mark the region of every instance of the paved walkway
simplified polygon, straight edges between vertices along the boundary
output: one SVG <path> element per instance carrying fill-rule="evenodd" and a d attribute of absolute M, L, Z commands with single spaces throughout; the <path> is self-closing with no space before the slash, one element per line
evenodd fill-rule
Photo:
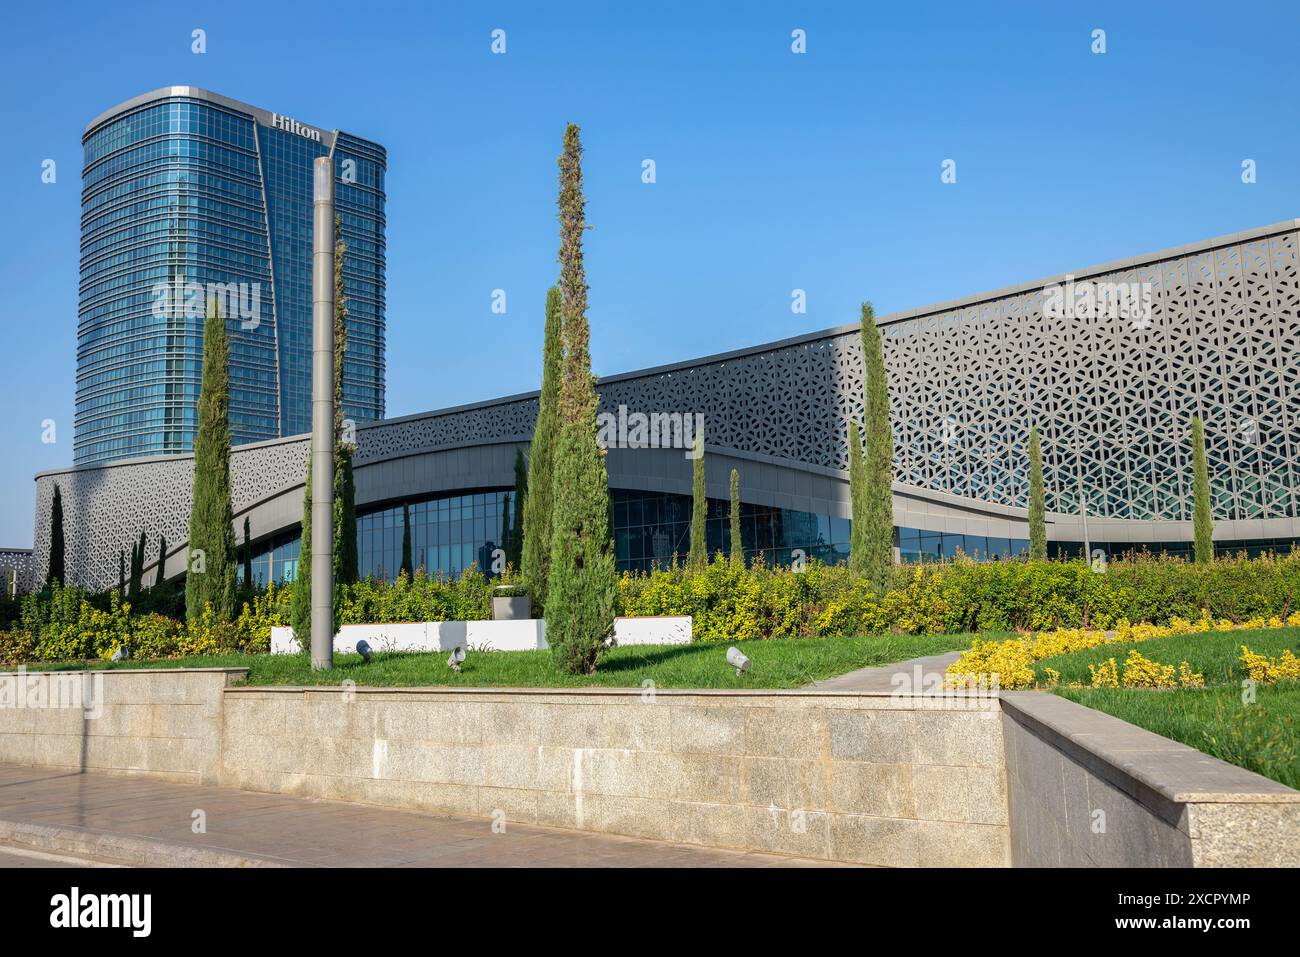
<path fill-rule="evenodd" d="M 423 866 L 624 867 L 788 867 L 825 866 L 825 862 L 660 842 L 555 828 L 509 824 L 504 834 L 494 834 L 488 820 L 218 788 L 166 783 L 144 778 L 0 765 L 0 866 L 15 866 L 2 852 L 22 848 L 131 864 L 158 866 L 330 866 L 419 867 Z M 197 810 L 205 815 L 206 833 L 195 834 L 192 825 Z"/>
<path fill-rule="evenodd" d="M 892 692 L 897 690 L 922 691 L 940 686 L 935 682 L 941 682 L 949 664 L 957 660 L 961 653 L 955 651 L 885 665 L 865 668 L 808 685 L 809 689 L 852 692 Z M 895 682 L 895 675 L 907 675 L 908 682 L 901 685 Z M 920 671 L 920 681 L 915 680 L 918 667 Z"/>

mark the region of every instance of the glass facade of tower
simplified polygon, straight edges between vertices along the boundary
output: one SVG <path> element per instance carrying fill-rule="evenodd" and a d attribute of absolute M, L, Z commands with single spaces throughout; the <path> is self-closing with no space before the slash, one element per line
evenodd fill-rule
<path fill-rule="evenodd" d="M 349 340 L 343 370 L 345 415 L 361 423 L 384 417 L 385 150 L 377 144 L 342 133 L 329 133 L 296 124 L 275 125 L 285 118 L 190 88 L 174 88 L 131 102 L 92 125 L 84 139 L 82 242 L 74 459 L 77 465 L 192 451 L 200 380 L 205 300 L 214 295 L 222 305 L 230 340 L 230 424 L 235 445 L 310 431 L 312 163 L 317 156 L 333 155 L 336 176 L 336 204 L 345 244 L 344 278 Z"/>

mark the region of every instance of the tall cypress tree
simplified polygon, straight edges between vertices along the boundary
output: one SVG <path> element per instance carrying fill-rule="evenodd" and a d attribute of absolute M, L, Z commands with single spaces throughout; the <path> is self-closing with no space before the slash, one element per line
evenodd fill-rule
<path fill-rule="evenodd" d="M 130 573 L 127 596 L 132 603 L 138 602 L 143 589 L 143 577 L 146 545 L 146 533 L 142 530 L 138 541 L 133 545 L 131 554 Z"/>
<path fill-rule="evenodd" d="M 160 535 L 159 546 L 159 552 L 155 576 L 154 588 L 159 588 L 165 584 L 165 565 L 167 548 L 165 535 Z"/>
<path fill-rule="evenodd" d="M 512 517 L 513 524 L 509 531 L 507 558 L 516 573 L 520 572 L 522 560 L 523 542 L 523 516 L 528 496 L 528 468 L 521 448 L 517 448 L 514 467 L 515 482 L 514 507 Z"/>
<path fill-rule="evenodd" d="M 198 407 L 198 426 L 194 444 L 193 502 L 189 530 L 189 553 L 202 552 L 202 572 L 193 560 L 186 578 L 186 611 L 188 620 L 195 620 L 209 603 L 219 619 L 230 620 L 235 612 L 236 563 L 229 467 L 231 444 L 229 416 L 227 329 L 215 299 L 209 299 L 204 334 L 202 375 Z"/>
<path fill-rule="evenodd" d="M 65 538 L 63 509 L 60 486 L 55 482 L 51 510 L 51 523 L 49 560 L 45 582 L 47 586 L 57 581 L 62 585 L 66 585 L 65 572 Z"/>
<path fill-rule="evenodd" d="M 348 313 L 344 275 L 344 264 L 347 247 L 342 237 L 341 217 L 335 217 L 334 279 L 335 287 L 334 344 L 334 429 L 335 433 L 333 523 L 333 572 L 336 585 L 356 583 L 359 568 L 355 506 L 355 483 L 353 471 L 354 444 L 344 440 L 343 383 L 347 346 L 347 324 Z M 342 591 L 335 588 L 335 616 L 337 620 Z"/>
<path fill-rule="evenodd" d="M 696 431 L 693 452 L 692 516 L 691 520 L 688 559 L 688 566 L 697 570 L 703 568 L 708 562 L 706 530 L 707 508 L 706 487 L 704 466 L 703 427 Z"/>
<path fill-rule="evenodd" d="M 848 428 L 848 450 L 850 485 L 850 506 L 851 516 L 849 564 L 850 573 L 856 576 L 864 576 L 867 572 L 867 534 L 868 522 L 865 504 L 865 460 L 860 431 L 857 422 L 850 420 Z"/>
<path fill-rule="evenodd" d="M 251 529 L 250 517 L 245 516 L 243 532 L 244 536 L 244 546 L 243 555 L 244 563 L 243 574 L 245 587 L 251 594 L 254 588 L 252 564 Z"/>
<path fill-rule="evenodd" d="M 1194 559 L 1198 563 L 1208 563 L 1214 557 L 1213 526 L 1203 423 L 1199 417 L 1192 418 L 1193 488 Z"/>
<path fill-rule="evenodd" d="M 403 503 L 403 530 L 401 560 L 401 567 L 400 572 L 406 574 L 408 578 L 413 577 L 414 572 L 412 556 L 412 549 L 409 504 Z"/>
<path fill-rule="evenodd" d="M 553 474 L 559 425 L 560 399 L 564 365 L 562 318 L 562 297 L 558 287 L 553 286 L 548 291 L 546 300 L 542 379 L 537 418 L 529 451 L 527 484 L 529 491 L 523 507 L 523 538 L 520 567 L 522 575 L 529 586 L 535 614 L 545 607 L 548 588 L 553 529 Z"/>
<path fill-rule="evenodd" d="M 729 558 L 733 564 L 744 567 L 744 553 L 740 517 L 739 475 L 737 470 L 733 468 L 730 473 L 730 549 Z"/>
<path fill-rule="evenodd" d="M 871 304 L 863 302 L 862 307 L 861 326 L 866 388 L 864 421 L 865 435 L 864 499 L 863 508 L 866 528 L 863 571 L 872 589 L 878 594 L 884 594 L 889 589 L 893 563 L 893 516 L 892 503 L 893 447 L 887 378 L 880 334 Z"/>
<path fill-rule="evenodd" d="M 582 234 L 585 229 L 585 202 L 582 191 L 580 128 L 569 123 L 564 135 L 564 148 L 560 160 L 559 216 L 561 227 L 561 294 L 565 373 L 560 398 L 560 427 L 553 472 L 552 550 L 545 609 L 547 636 L 556 665 L 569 674 L 593 673 L 600 653 L 613 627 L 617 573 L 610 532 L 610 499 L 605 455 L 597 440 L 598 399 L 591 370 Z"/>
<path fill-rule="evenodd" d="M 1047 560 L 1047 540 L 1045 518 L 1045 486 L 1038 426 L 1031 427 L 1028 450 L 1030 469 L 1030 477 L 1028 517 L 1030 540 L 1030 559 L 1035 560 Z"/>
<path fill-rule="evenodd" d="M 307 451 L 299 555 L 297 562 L 294 587 L 291 597 L 290 617 L 294 635 L 301 652 L 310 652 L 311 636 L 311 541 L 312 519 L 312 457 L 310 447 Z"/>

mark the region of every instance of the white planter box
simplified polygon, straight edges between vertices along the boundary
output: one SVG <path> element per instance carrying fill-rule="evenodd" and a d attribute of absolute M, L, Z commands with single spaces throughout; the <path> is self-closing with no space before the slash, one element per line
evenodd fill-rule
<path fill-rule="evenodd" d="M 614 637 L 619 646 L 633 645 L 660 645 L 689 644 L 692 639 L 692 616 L 662 616 L 660 617 L 623 617 L 615 619 Z"/>
<path fill-rule="evenodd" d="M 471 650 L 516 651 L 546 649 L 545 622 L 539 618 L 521 620 L 428 622 L 342 625 L 334 638 L 335 653 L 355 653 L 357 642 L 364 639 L 374 651 L 450 651 L 458 646 Z M 615 619 L 614 636 L 618 645 L 670 645 L 691 643 L 691 616 L 619 618 Z M 299 649 L 290 627 L 272 627 L 270 651 L 274 654 L 298 653 Z"/>

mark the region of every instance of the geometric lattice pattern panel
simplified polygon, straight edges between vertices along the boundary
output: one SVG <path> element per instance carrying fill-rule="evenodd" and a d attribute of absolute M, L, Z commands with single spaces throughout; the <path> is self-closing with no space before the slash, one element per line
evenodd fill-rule
<path fill-rule="evenodd" d="M 1029 427 L 1036 422 L 1042 434 L 1048 510 L 1077 514 L 1084 494 L 1089 515 L 1138 520 L 1191 518 L 1191 417 L 1199 414 L 1204 421 L 1214 512 L 1217 519 L 1293 518 L 1297 513 L 1294 474 L 1300 448 L 1300 397 L 1296 383 L 1300 329 L 1296 231 L 1088 276 L 1090 283 L 1147 289 L 1150 308 L 1136 318 L 1095 308 L 1081 318 L 1046 318 L 1041 289 L 890 324 L 883 329 L 893 409 L 897 480 L 988 502 L 1027 505 L 1026 447 Z"/>
<path fill-rule="evenodd" d="M 171 550 L 188 538 L 193 460 L 189 457 L 168 457 L 131 464 L 74 470 L 54 477 L 44 476 L 37 483 L 34 547 L 37 580 L 42 580 L 48 567 L 49 519 L 55 480 L 61 489 L 66 542 L 65 569 L 69 580 L 104 588 L 118 583 L 118 551 L 125 549 L 128 555 L 143 529 L 148 539 L 146 564 L 156 560 L 159 534 L 165 536 Z M 232 450 L 232 507 L 238 513 L 284 488 L 303 481 L 308 444 L 305 439 Z"/>
<path fill-rule="evenodd" d="M 1096 310 L 1081 317 L 1054 318 L 1037 287 L 881 323 L 894 429 L 895 477 L 900 483 L 979 501 L 1026 507 L 1028 494 L 1026 449 L 1030 425 L 1041 428 L 1048 510 L 1076 514 L 1083 495 L 1090 515 L 1135 520 L 1191 518 L 1190 418 L 1204 419 L 1214 514 L 1219 520 L 1297 517 L 1300 450 L 1300 235 L 1291 227 L 1186 254 L 1160 254 L 1115 271 L 1087 274 L 1086 282 L 1143 289 L 1148 306 L 1138 318 Z M 708 445 L 842 471 L 847 469 L 847 421 L 862 419 L 864 386 L 860 336 L 852 329 L 600 383 L 603 411 L 704 413 Z M 61 474 L 70 576 L 105 586 L 117 581 L 117 555 L 145 530 L 152 543 L 163 533 L 175 545 L 187 537 L 192 459 L 164 459 Z M 528 440 L 536 417 L 535 395 L 369 425 L 358 430 L 357 466 L 392 456 L 477 443 Z M 308 442 L 299 439 L 234 450 L 231 488 L 236 512 L 302 481 Z M 43 577 L 48 555 L 48 520 L 54 477 L 38 481 L 33 576 Z"/>

